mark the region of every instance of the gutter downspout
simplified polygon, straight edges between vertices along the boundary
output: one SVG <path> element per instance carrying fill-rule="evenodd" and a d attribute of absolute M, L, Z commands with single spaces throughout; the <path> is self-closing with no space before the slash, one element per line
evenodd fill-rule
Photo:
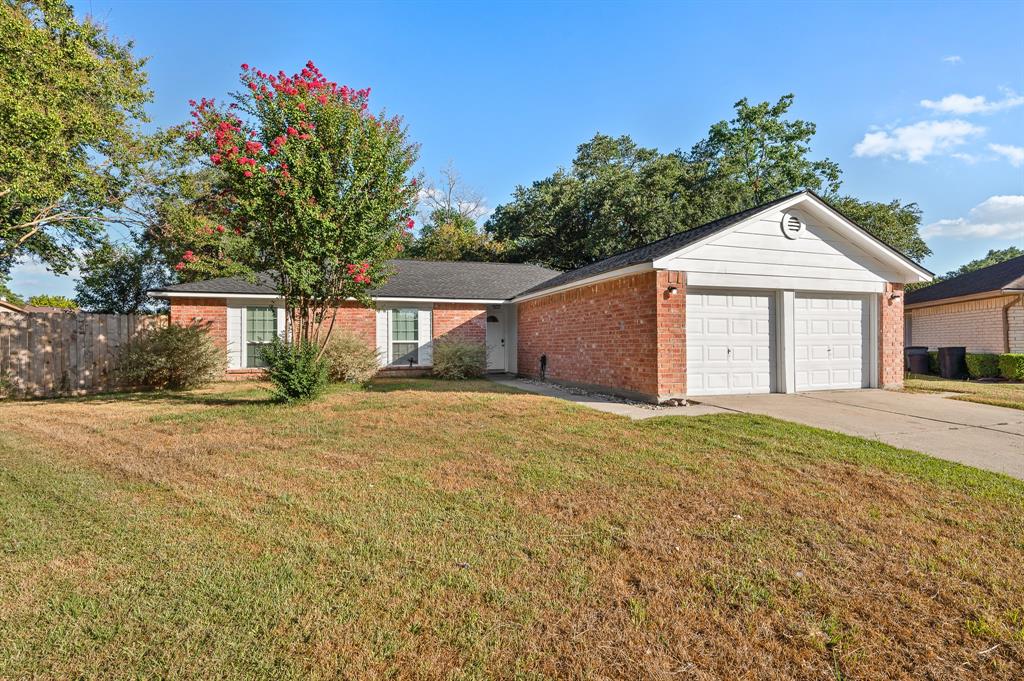
<path fill-rule="evenodd" d="M 1010 308 L 1022 303 L 1024 303 L 1024 293 L 1021 293 L 1002 306 L 1003 340 L 1004 352 L 1011 353 L 1010 333 L 1009 312 Z"/>

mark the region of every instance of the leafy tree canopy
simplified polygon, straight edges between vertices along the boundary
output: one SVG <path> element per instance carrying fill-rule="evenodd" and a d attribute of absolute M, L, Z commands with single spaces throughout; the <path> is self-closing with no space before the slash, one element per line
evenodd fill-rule
<path fill-rule="evenodd" d="M 482 197 L 475 191 L 465 186 L 454 166 L 450 165 L 441 172 L 441 180 L 426 186 L 421 193 L 421 201 L 427 209 L 427 216 L 419 235 L 406 247 L 406 255 L 411 258 L 430 260 L 456 260 L 490 261 L 501 260 L 504 255 L 504 244 L 494 241 L 477 226 L 477 218 L 486 211 Z"/>
<path fill-rule="evenodd" d="M 25 303 L 24 298 L 10 289 L 6 281 L 2 278 L 0 278 L 0 298 L 16 305 L 24 305 Z"/>
<path fill-rule="evenodd" d="M 848 196 L 831 198 L 830 203 L 838 210 L 880 240 L 913 259 L 919 261 L 931 254 L 931 250 L 921 237 L 918 231 L 921 219 L 921 211 L 917 203 L 904 203 L 897 199 L 887 203 L 864 201 Z"/>
<path fill-rule="evenodd" d="M 76 299 L 79 307 L 92 312 L 126 314 L 153 311 L 157 306 L 146 291 L 164 285 L 167 280 L 166 270 L 153 249 L 144 245 L 113 244 L 105 241 L 86 255 L 81 270 L 81 278 L 76 285 Z"/>
<path fill-rule="evenodd" d="M 67 272 L 77 261 L 76 250 L 92 243 L 103 234 L 102 220 L 123 205 L 141 152 L 137 126 L 146 119 L 144 105 L 152 96 L 146 89 L 145 61 L 132 56 L 132 43 L 119 43 L 92 20 L 76 21 L 71 6 L 60 0 L 9 0 L 0 5 L 0 153 L 0 272 L 7 272 L 20 257 L 33 256 L 57 273 Z"/>
<path fill-rule="evenodd" d="M 322 324 L 327 313 L 349 297 L 368 302 L 368 290 L 388 277 L 387 260 L 395 255 L 411 228 L 418 188 L 409 173 L 418 153 L 399 118 L 369 111 L 369 88 L 356 90 L 329 80 L 310 62 L 292 77 L 282 71 L 274 75 L 242 65 L 241 81 L 243 88 L 226 107 L 206 98 L 192 103 L 194 126 L 187 136 L 191 148 L 205 156 L 204 164 L 210 169 L 211 195 L 218 198 L 211 212 L 218 220 L 209 236 L 232 233 L 251 239 L 251 249 L 245 256 L 247 266 L 272 273 L 286 302 L 286 321 L 300 320 L 295 339 L 300 344 L 313 339 L 323 347 L 328 342 L 333 324 Z M 208 255 L 187 250 L 173 267 L 177 272 L 196 271 Z"/>
<path fill-rule="evenodd" d="M 1015 258 L 1024 256 L 1024 250 L 1015 246 L 1011 246 L 1004 249 L 992 249 L 983 257 L 969 262 L 954 270 L 949 271 L 944 275 L 940 277 L 936 277 L 936 281 L 940 281 L 949 279 Z"/>
<path fill-rule="evenodd" d="M 438 209 L 433 212 L 418 238 L 413 241 L 407 250 L 408 257 L 427 260 L 472 261 L 501 261 L 504 251 L 503 243 L 492 240 L 486 233 L 478 229 L 475 222 L 458 214 Z"/>
<path fill-rule="evenodd" d="M 535 262 L 561 269 L 571 269 L 804 189 L 814 190 L 885 242 L 919 260 L 931 252 L 918 234 L 920 211 L 916 204 L 895 200 L 889 203 L 864 202 L 838 195 L 841 172 L 833 160 L 812 160 L 810 143 L 816 128 L 811 122 L 786 119 L 794 98 L 788 94 L 773 105 L 767 102 L 751 105 L 745 98 L 735 104 L 735 118 L 714 124 L 706 137 L 686 152 L 659 153 L 656 149 L 640 147 L 628 136 L 615 138 L 599 134 L 579 147 L 573 165 L 531 185 L 517 187 L 510 202 L 497 208 L 486 226 L 487 232 L 507 246 L 506 259 Z"/>
<path fill-rule="evenodd" d="M 78 308 L 76 301 L 67 297 L 60 295 L 55 295 L 42 294 L 33 296 L 27 300 L 27 304 L 31 306 L 60 308 L 73 310 Z"/>

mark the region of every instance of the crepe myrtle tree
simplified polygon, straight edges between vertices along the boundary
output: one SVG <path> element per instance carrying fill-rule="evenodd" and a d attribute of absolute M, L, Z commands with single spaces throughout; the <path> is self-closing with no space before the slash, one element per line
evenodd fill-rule
<path fill-rule="evenodd" d="M 417 146 L 409 142 L 401 119 L 369 111 L 370 89 L 355 89 L 332 82 L 310 60 L 298 74 L 269 74 L 242 63 L 240 77 L 244 89 L 225 107 L 208 98 L 191 102 L 193 125 L 187 139 L 203 153 L 204 163 L 217 169 L 214 191 L 221 197 L 219 222 L 211 227 L 213 234 L 228 232 L 250 239 L 252 267 L 270 273 L 285 301 L 289 339 L 326 346 L 333 329 L 337 306 L 348 298 L 369 303 L 368 290 L 388 277 L 387 261 L 401 251 L 412 226 L 418 186 L 410 171 L 417 157 Z M 203 268 L 202 258 L 219 256 L 186 251 L 173 268 L 180 272 Z"/>

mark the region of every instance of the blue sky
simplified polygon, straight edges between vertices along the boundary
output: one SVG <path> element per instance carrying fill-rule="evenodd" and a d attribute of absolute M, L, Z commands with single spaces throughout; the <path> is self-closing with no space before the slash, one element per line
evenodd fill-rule
<path fill-rule="evenodd" d="M 773 100 L 790 91 L 797 95 L 792 115 L 818 124 L 813 154 L 838 161 L 844 171 L 843 191 L 867 200 L 917 200 L 924 212 L 924 233 L 935 254 L 923 263 L 940 274 L 993 249 L 1024 241 L 1024 3 L 534 3 L 308 3 L 116 2 L 94 0 L 75 4 L 78 14 L 91 13 L 122 39 L 135 40 L 137 54 L 150 56 L 148 68 L 155 99 L 149 110 L 155 126 L 167 126 L 187 119 L 189 98 L 219 97 L 236 88 L 239 63 L 294 72 L 310 58 L 331 78 L 356 87 L 373 87 L 372 104 L 405 116 L 412 138 L 421 144 L 421 170 L 433 176 L 450 161 L 492 207 L 506 201 L 517 184 L 527 184 L 570 162 L 576 146 L 596 133 L 629 134 L 639 143 L 666 151 L 693 145 L 717 119 L 730 118 L 735 100 Z M 74 281 L 50 276 L 32 262 L 15 269 L 12 288 L 23 293 L 72 293 Z"/>

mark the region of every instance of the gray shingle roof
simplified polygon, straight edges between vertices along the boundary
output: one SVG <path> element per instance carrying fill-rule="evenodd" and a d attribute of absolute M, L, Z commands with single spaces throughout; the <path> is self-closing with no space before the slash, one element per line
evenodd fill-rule
<path fill-rule="evenodd" d="M 429 298 L 487 300 L 506 300 L 560 273 L 555 270 L 528 264 L 448 261 L 391 260 L 395 272 L 382 287 L 369 292 L 376 297 Z M 259 295 L 274 294 L 276 290 L 270 275 L 260 274 L 254 283 L 240 277 L 227 277 L 170 286 L 153 290 L 152 293 L 186 293 L 220 295 L 230 294 L 245 295 Z"/>
<path fill-rule="evenodd" d="M 1019 257 L 964 274 L 908 293 L 905 299 L 906 305 L 935 301 L 964 296 L 1005 290 L 1018 291 L 1024 290 L 1024 255 Z"/>

